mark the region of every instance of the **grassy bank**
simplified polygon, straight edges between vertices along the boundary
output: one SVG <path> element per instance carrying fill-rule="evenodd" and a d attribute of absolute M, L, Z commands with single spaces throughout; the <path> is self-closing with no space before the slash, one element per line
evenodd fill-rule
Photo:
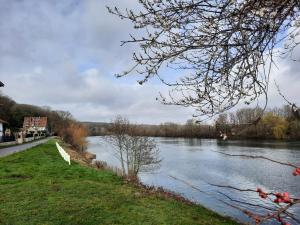
<path fill-rule="evenodd" d="M 169 198 L 162 197 L 155 193 L 151 194 L 146 194 L 140 189 L 130 184 L 126 184 L 122 179 L 107 171 L 100 171 L 74 163 L 70 166 L 61 159 L 55 147 L 53 139 L 47 143 L 33 148 L 27 151 L 15 154 L 4 158 L 0 158 L 0 224 L 11 224 L 15 225 L 22 224 L 81 224 L 85 225 L 94 224 L 186 224 L 188 225 L 197 224 L 218 225 L 219 224 L 238 224 L 230 220 L 222 217 L 206 209 L 199 206 L 191 205 Z"/>

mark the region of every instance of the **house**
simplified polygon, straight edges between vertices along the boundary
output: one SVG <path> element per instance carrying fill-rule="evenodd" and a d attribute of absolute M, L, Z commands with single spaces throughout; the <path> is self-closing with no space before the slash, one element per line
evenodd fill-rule
<path fill-rule="evenodd" d="M 6 124 L 9 124 L 7 122 L 1 119 L 0 120 L 0 142 L 4 142 L 3 141 L 5 134 L 4 133 Z"/>
<path fill-rule="evenodd" d="M 23 126 L 23 130 L 28 137 L 44 136 L 48 133 L 47 124 L 47 117 L 25 117 L 24 119 Z"/>

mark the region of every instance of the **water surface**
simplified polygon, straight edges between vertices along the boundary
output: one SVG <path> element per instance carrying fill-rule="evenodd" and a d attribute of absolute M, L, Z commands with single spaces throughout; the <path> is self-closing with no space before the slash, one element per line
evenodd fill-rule
<path fill-rule="evenodd" d="M 292 168 L 261 159 L 252 159 L 241 157 L 230 157 L 219 153 L 255 155 L 263 156 L 281 161 L 300 165 L 300 142 L 295 142 L 291 143 L 266 141 L 265 142 L 251 141 L 229 141 L 225 142 L 211 139 L 160 138 L 155 138 L 158 144 L 161 156 L 163 160 L 160 168 L 152 173 L 141 173 L 139 176 L 142 182 L 148 185 L 160 186 L 180 194 L 185 197 L 193 201 L 201 204 L 221 214 L 230 216 L 242 222 L 249 222 L 249 220 L 241 211 L 229 206 L 224 202 L 257 211 L 257 207 L 253 207 L 239 202 L 245 202 L 273 207 L 270 203 L 266 204 L 256 193 L 241 192 L 219 187 L 213 186 L 209 184 L 228 185 L 240 188 L 247 188 L 256 189 L 258 186 L 267 191 L 282 192 L 289 192 L 294 194 L 295 196 L 300 197 L 300 177 L 294 177 Z M 102 160 L 113 166 L 118 166 L 120 165 L 114 154 L 113 148 L 107 143 L 103 137 L 89 137 L 89 151 L 97 155 L 97 160 Z M 300 206 L 291 210 L 300 220 Z M 278 224 L 277 222 L 267 224 Z M 294 221 L 293 224 L 300 224 Z"/>

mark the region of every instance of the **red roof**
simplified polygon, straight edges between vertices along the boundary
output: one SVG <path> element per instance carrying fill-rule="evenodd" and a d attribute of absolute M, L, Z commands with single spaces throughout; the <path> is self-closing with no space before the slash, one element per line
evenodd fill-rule
<path fill-rule="evenodd" d="M 41 127 L 46 128 L 47 124 L 47 117 L 24 117 L 24 119 L 23 128 L 27 129 L 31 127 Z"/>

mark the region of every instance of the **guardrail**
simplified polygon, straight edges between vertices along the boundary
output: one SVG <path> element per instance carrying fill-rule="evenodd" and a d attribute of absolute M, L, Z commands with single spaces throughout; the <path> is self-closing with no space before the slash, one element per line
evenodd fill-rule
<path fill-rule="evenodd" d="M 70 166 L 71 164 L 70 155 L 66 153 L 64 149 L 56 142 L 56 146 L 59 152 L 63 159 L 69 163 Z"/>

